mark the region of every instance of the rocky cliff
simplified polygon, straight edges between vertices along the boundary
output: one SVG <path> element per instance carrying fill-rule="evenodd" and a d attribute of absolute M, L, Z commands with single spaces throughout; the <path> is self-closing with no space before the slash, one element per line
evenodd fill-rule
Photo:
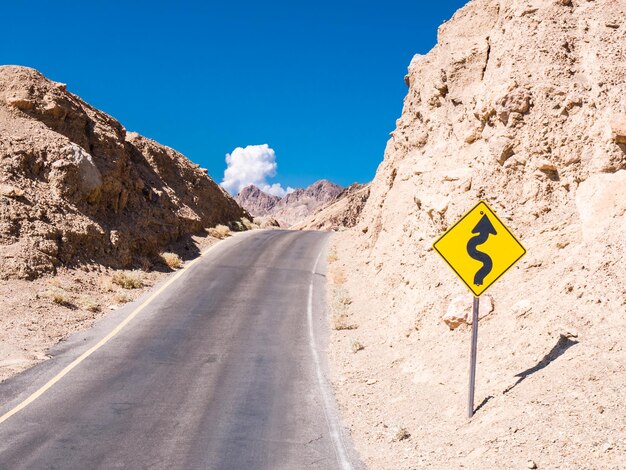
<path fill-rule="evenodd" d="M 276 204 L 280 201 L 279 197 L 266 193 L 254 185 L 249 185 L 242 190 L 235 198 L 236 202 L 243 208 L 245 208 L 253 217 L 264 217 L 270 215 Z"/>
<path fill-rule="evenodd" d="M 426 55 L 413 57 L 406 80 L 408 92 L 357 228 L 336 237 L 330 277 L 335 286 L 335 309 L 339 314 L 332 346 L 339 399 L 365 460 L 374 468 L 413 468 L 430 465 L 439 468 L 552 468 L 618 468 L 625 449 L 621 394 L 626 376 L 625 314 L 626 273 L 626 3 L 612 0 L 473 0 L 439 28 L 437 45 Z M 451 331 L 440 318 L 463 297 L 465 288 L 431 248 L 433 241 L 481 198 L 487 201 L 521 239 L 529 254 L 488 291 L 494 310 L 481 322 L 477 405 L 481 408 L 471 423 L 465 420 L 469 336 L 467 326 Z"/>
<path fill-rule="evenodd" d="M 236 198 L 237 202 L 254 216 L 265 217 L 269 216 L 277 220 L 284 227 L 289 227 L 303 220 L 319 207 L 335 198 L 338 194 L 342 192 L 343 188 L 327 180 L 319 180 L 305 188 L 299 188 L 283 197 L 282 199 L 265 193 L 253 185 L 244 188 Z"/>
<path fill-rule="evenodd" d="M 292 226 L 293 229 L 306 230 L 341 230 L 354 227 L 359 222 L 362 210 L 369 196 L 370 189 L 368 184 L 364 184 L 354 183 L 343 190 L 327 203 L 320 206 L 316 209 L 303 220 Z"/>
<path fill-rule="evenodd" d="M 170 243 L 218 223 L 227 224 L 244 216 L 245 212 L 200 168 L 178 152 L 134 133 L 128 133 L 119 122 L 67 91 L 64 84 L 52 82 L 33 69 L 14 66 L 2 66 L 0 73 L 0 277 L 5 278 L 32 278 L 55 271 L 56 267 L 95 263 L 116 267 L 129 267 L 143 259 L 153 257 Z"/>

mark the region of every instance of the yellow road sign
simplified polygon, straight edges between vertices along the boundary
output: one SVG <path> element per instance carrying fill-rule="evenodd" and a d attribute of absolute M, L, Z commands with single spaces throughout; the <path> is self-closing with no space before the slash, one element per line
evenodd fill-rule
<path fill-rule="evenodd" d="M 489 206 L 484 201 L 480 201 L 452 227 L 436 240 L 433 247 L 460 278 L 475 296 L 479 296 L 496 281 L 526 253 L 525 249 Z"/>

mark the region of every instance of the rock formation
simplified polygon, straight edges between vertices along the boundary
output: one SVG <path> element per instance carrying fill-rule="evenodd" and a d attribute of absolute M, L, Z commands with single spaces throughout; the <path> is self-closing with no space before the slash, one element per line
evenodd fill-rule
<path fill-rule="evenodd" d="M 270 215 L 273 209 L 280 200 L 278 196 L 271 195 L 264 192 L 254 185 L 249 185 L 242 190 L 235 198 L 236 202 L 243 208 L 249 212 L 253 217 L 264 217 Z"/>
<path fill-rule="evenodd" d="M 358 223 L 363 208 L 369 196 L 370 189 L 368 184 L 364 184 L 354 183 L 342 191 L 330 201 L 320 206 L 302 221 L 294 225 L 292 228 L 303 230 L 340 230 L 353 227 Z"/>
<path fill-rule="evenodd" d="M 542 467 L 618 468 L 625 448 L 614 441 L 623 431 L 623 388 L 625 370 L 626 216 L 626 3 L 612 0 L 472 0 L 439 28 L 437 45 L 427 54 L 413 58 L 406 78 L 408 93 L 357 227 L 334 238 L 339 260 L 330 269 L 351 274 L 338 277 L 348 319 L 359 328 L 334 332 L 331 353 L 336 359 L 337 393 L 363 457 L 372 468 L 458 468 L 522 468 L 531 457 Z M 481 322 L 477 405 L 484 404 L 469 425 L 464 417 L 469 337 L 466 325 L 452 331 L 441 321 L 449 304 L 466 289 L 432 249 L 432 242 L 480 199 L 487 201 L 525 245 L 529 254 L 490 289 L 495 311 Z M 394 444 L 388 432 L 394 425 L 407 428 L 412 438 Z M 365 346 L 357 355 L 349 351 L 349 344 L 356 339 Z M 364 377 L 377 379 L 377 385 L 364 389 Z"/>
<path fill-rule="evenodd" d="M 323 204 L 335 198 L 344 189 L 328 180 L 319 180 L 305 188 L 300 188 L 286 195 L 282 199 L 265 193 L 253 185 L 244 188 L 236 198 L 237 202 L 252 215 L 256 217 L 265 217 L 270 216 L 275 219 L 284 227 L 289 227 L 303 220 Z"/>
<path fill-rule="evenodd" d="M 203 170 L 176 151 L 134 133 L 128 133 L 119 122 L 67 91 L 64 84 L 52 82 L 32 68 L 3 66 L 0 70 L 0 274 L 3 278 L 32 278 L 55 271 L 56 267 L 95 263 L 116 267 L 128 267 L 143 257 L 153 257 L 168 244 L 210 226 L 231 223 L 246 214 Z"/>

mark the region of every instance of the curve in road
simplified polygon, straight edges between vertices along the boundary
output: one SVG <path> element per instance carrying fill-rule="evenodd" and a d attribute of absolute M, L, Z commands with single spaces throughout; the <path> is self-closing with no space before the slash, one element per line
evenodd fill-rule
<path fill-rule="evenodd" d="M 0 385 L 1 415 L 13 410 L 54 378 L 63 375 L 26 406 L 0 424 L 0 467 L 16 469 L 168 468 L 232 470 L 255 469 L 351 469 L 360 465 L 344 434 L 328 382 L 325 349 L 324 252 L 328 235 L 317 232 L 276 231 L 255 231 L 224 241 L 166 286 L 143 307 L 130 306 L 100 322 L 95 328 L 75 336 L 52 352 L 56 357 Z M 125 326 L 95 349 L 119 324 L 130 317 Z M 64 374 L 59 374 L 84 353 L 92 352 Z"/>

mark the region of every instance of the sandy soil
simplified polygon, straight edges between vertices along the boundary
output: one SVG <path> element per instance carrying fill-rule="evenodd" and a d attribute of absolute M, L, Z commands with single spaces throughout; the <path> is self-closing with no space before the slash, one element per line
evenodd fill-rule
<path fill-rule="evenodd" d="M 329 260 L 329 293 L 332 331 L 330 349 L 334 386 L 342 414 L 347 423 L 367 468 L 392 470 L 424 468 L 495 468 L 626 469 L 626 425 L 624 385 L 626 380 L 625 298 L 606 285 L 606 273 L 592 265 L 563 278 L 558 274 L 569 261 L 561 254 L 548 267 L 554 274 L 552 281 L 545 285 L 528 279 L 551 251 L 544 239 L 526 240 L 530 253 L 489 291 L 495 306 L 494 312 L 480 322 L 476 401 L 477 411 L 472 421 L 466 417 L 471 326 L 463 325 L 452 332 L 441 319 L 452 299 L 465 290 L 434 252 L 426 253 L 442 269 L 433 271 L 430 281 L 423 279 L 421 285 L 431 285 L 421 298 L 439 299 L 424 306 L 417 297 L 412 305 L 401 304 L 391 309 L 380 308 L 394 298 L 394 288 L 382 293 L 361 279 L 377 279 L 377 268 L 367 263 L 367 252 L 355 253 L 353 233 L 345 232 L 333 236 Z M 524 278 L 528 290 L 514 289 Z M 406 282 L 413 283 L 411 271 L 404 272 Z M 400 261 L 390 254 L 390 264 Z M 562 299 L 565 291 L 573 300 Z M 554 296 L 552 305 L 544 299 Z"/>
<path fill-rule="evenodd" d="M 164 279 L 173 272 L 161 263 L 143 270 L 127 271 L 114 270 L 100 265 L 85 266 L 80 269 L 60 269 L 56 275 L 43 277 L 33 281 L 19 280 L 0 280 L 0 299 L 3 313 L 0 317 L 0 380 L 4 380 L 37 363 L 46 360 L 48 349 L 73 333 L 88 328 L 106 313 L 134 300 L 147 290 Z M 186 250 L 185 243 L 171 248 L 187 261 L 193 258 L 183 256 L 187 252 L 196 252 L 207 248 L 218 241 L 215 237 L 192 237 L 194 250 Z M 121 274 L 140 280 L 144 287 L 128 289 L 116 284 L 114 279 Z"/>

